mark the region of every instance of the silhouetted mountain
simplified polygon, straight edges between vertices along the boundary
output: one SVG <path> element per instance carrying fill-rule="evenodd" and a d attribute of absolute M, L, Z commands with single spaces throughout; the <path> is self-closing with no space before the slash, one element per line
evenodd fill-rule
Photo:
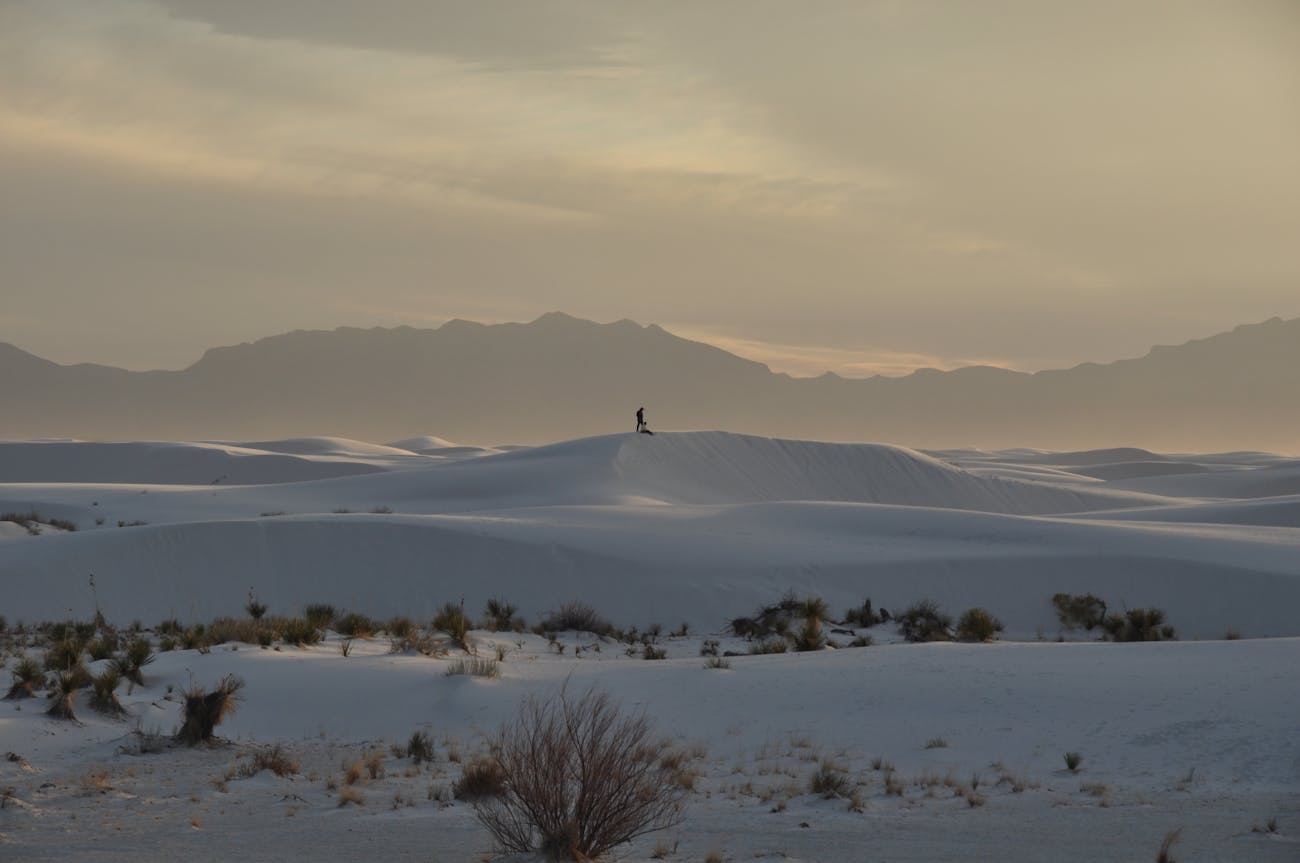
<path fill-rule="evenodd" d="M 0 436 L 14 438 L 62 436 L 89 438 L 239 439 L 329 434 L 381 442 L 426 433 L 477 443 L 533 443 L 633 428 L 635 407 L 645 405 L 652 428 L 722 428 L 772 436 L 894 442 L 915 446 L 1083 448 L 1137 446 L 1160 450 L 1263 449 L 1300 451 L 1300 319 L 1266 321 L 1174 347 L 1157 347 L 1143 358 L 1029 374 L 989 367 L 971 367 L 945 372 L 925 368 L 905 377 L 850 380 L 829 374 L 813 379 L 794 379 L 711 346 L 626 320 L 602 325 L 553 312 L 526 324 L 484 325 L 456 319 L 435 330 L 408 328 L 295 332 L 210 351 L 183 371 L 135 372 L 95 365 L 61 366 L 0 343 Z"/>

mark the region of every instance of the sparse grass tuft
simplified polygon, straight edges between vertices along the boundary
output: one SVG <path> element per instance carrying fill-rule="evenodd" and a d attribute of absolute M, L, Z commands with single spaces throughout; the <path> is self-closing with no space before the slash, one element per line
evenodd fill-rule
<path fill-rule="evenodd" d="M 727 659 L 716 656 L 710 656 L 706 661 L 704 667 L 707 669 L 731 669 L 731 664 Z"/>
<path fill-rule="evenodd" d="M 304 609 L 303 615 L 310 625 L 319 630 L 329 629 L 336 615 L 335 606 L 328 604 L 319 603 L 307 605 Z"/>
<path fill-rule="evenodd" d="M 809 781 L 809 793 L 819 794 L 826 799 L 841 798 L 847 798 L 852 792 L 853 788 L 852 783 L 846 773 L 838 766 L 827 760 L 823 760 L 818 768 Z"/>
<path fill-rule="evenodd" d="M 756 655 L 784 653 L 788 652 L 788 643 L 782 638 L 771 638 L 766 640 L 754 642 L 750 648 L 750 653 Z"/>
<path fill-rule="evenodd" d="M 475 801 L 502 796 L 505 792 L 505 774 L 500 765 L 495 759 L 488 757 L 475 757 L 462 766 L 461 776 L 452 786 L 453 796 L 459 800 Z"/>
<path fill-rule="evenodd" d="M 43 672 L 39 664 L 32 658 L 23 656 L 11 671 L 12 683 L 5 697 L 6 700 L 17 700 L 35 697 L 35 692 L 42 687 L 44 680 Z"/>
<path fill-rule="evenodd" d="M 924 599 L 911 606 L 896 618 L 899 624 L 899 633 L 909 642 L 951 641 L 952 618 L 941 611 L 935 602 L 928 599 Z"/>
<path fill-rule="evenodd" d="M 926 741 L 924 749 L 947 748 L 949 743 L 943 737 L 933 737 Z"/>
<path fill-rule="evenodd" d="M 500 671 L 499 665 L 495 660 L 476 657 L 471 657 L 467 659 L 460 659 L 450 663 L 444 676 L 467 676 L 485 678 L 500 678 Z"/>
<path fill-rule="evenodd" d="M 1077 773 L 1082 759 L 1081 755 L 1077 752 L 1066 752 L 1064 755 L 1064 760 L 1068 770 L 1072 773 Z"/>
<path fill-rule="evenodd" d="M 580 601 L 575 600 L 562 604 L 558 609 L 547 616 L 540 625 L 543 630 L 548 632 L 581 631 L 609 637 L 614 631 L 614 627 L 590 606 Z"/>
<path fill-rule="evenodd" d="M 424 762 L 432 762 L 434 758 L 434 749 L 432 741 L 427 733 L 417 730 L 409 738 L 405 751 L 406 756 L 418 765 Z"/>
<path fill-rule="evenodd" d="M 487 600 L 484 611 L 484 616 L 480 624 L 481 628 L 494 632 L 522 632 L 526 630 L 526 623 L 523 618 L 516 615 L 517 607 L 500 597 L 494 597 Z"/>

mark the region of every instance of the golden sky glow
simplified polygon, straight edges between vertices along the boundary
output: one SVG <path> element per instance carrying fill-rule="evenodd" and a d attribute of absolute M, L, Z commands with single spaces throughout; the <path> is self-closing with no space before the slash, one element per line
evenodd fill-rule
<path fill-rule="evenodd" d="M 795 374 L 866 374 L 984 362 L 1029 369 L 1116 358 L 1268 317 L 1300 314 L 1300 7 L 1287 0 L 1128 2 L 877 2 L 483 3 L 208 0 L 0 0 L 0 338 L 60 362 L 95 361 L 137 368 L 186 366 L 205 349 L 296 328 L 437 323 L 445 319 L 526 320 L 553 309 L 603 321 L 627 317 L 711 341 Z"/>

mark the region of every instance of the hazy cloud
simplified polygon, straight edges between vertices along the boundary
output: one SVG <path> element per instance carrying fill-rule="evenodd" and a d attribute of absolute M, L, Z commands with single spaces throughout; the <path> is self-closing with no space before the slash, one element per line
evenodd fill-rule
<path fill-rule="evenodd" d="M 713 333 L 790 371 L 856 374 L 987 357 L 1024 369 L 1139 353 L 1152 341 L 1179 341 L 1249 320 L 1300 314 L 1300 156 L 1300 14 L 1290 2 L 913 3 L 484 3 L 198 0 L 4 0 L 0 12 L 0 285 L 8 311 L 0 337 L 62 361 L 91 359 L 140 367 L 186 365 L 205 347 L 299 327 L 415 323 L 458 317 L 523 320 L 554 308 L 604 320 L 629 317 Z"/>

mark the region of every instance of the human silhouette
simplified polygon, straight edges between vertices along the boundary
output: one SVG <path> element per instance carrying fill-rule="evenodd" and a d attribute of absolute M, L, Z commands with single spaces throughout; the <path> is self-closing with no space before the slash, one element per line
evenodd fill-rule
<path fill-rule="evenodd" d="M 636 412 L 636 431 L 640 432 L 645 428 L 644 409 L 642 405 Z"/>

